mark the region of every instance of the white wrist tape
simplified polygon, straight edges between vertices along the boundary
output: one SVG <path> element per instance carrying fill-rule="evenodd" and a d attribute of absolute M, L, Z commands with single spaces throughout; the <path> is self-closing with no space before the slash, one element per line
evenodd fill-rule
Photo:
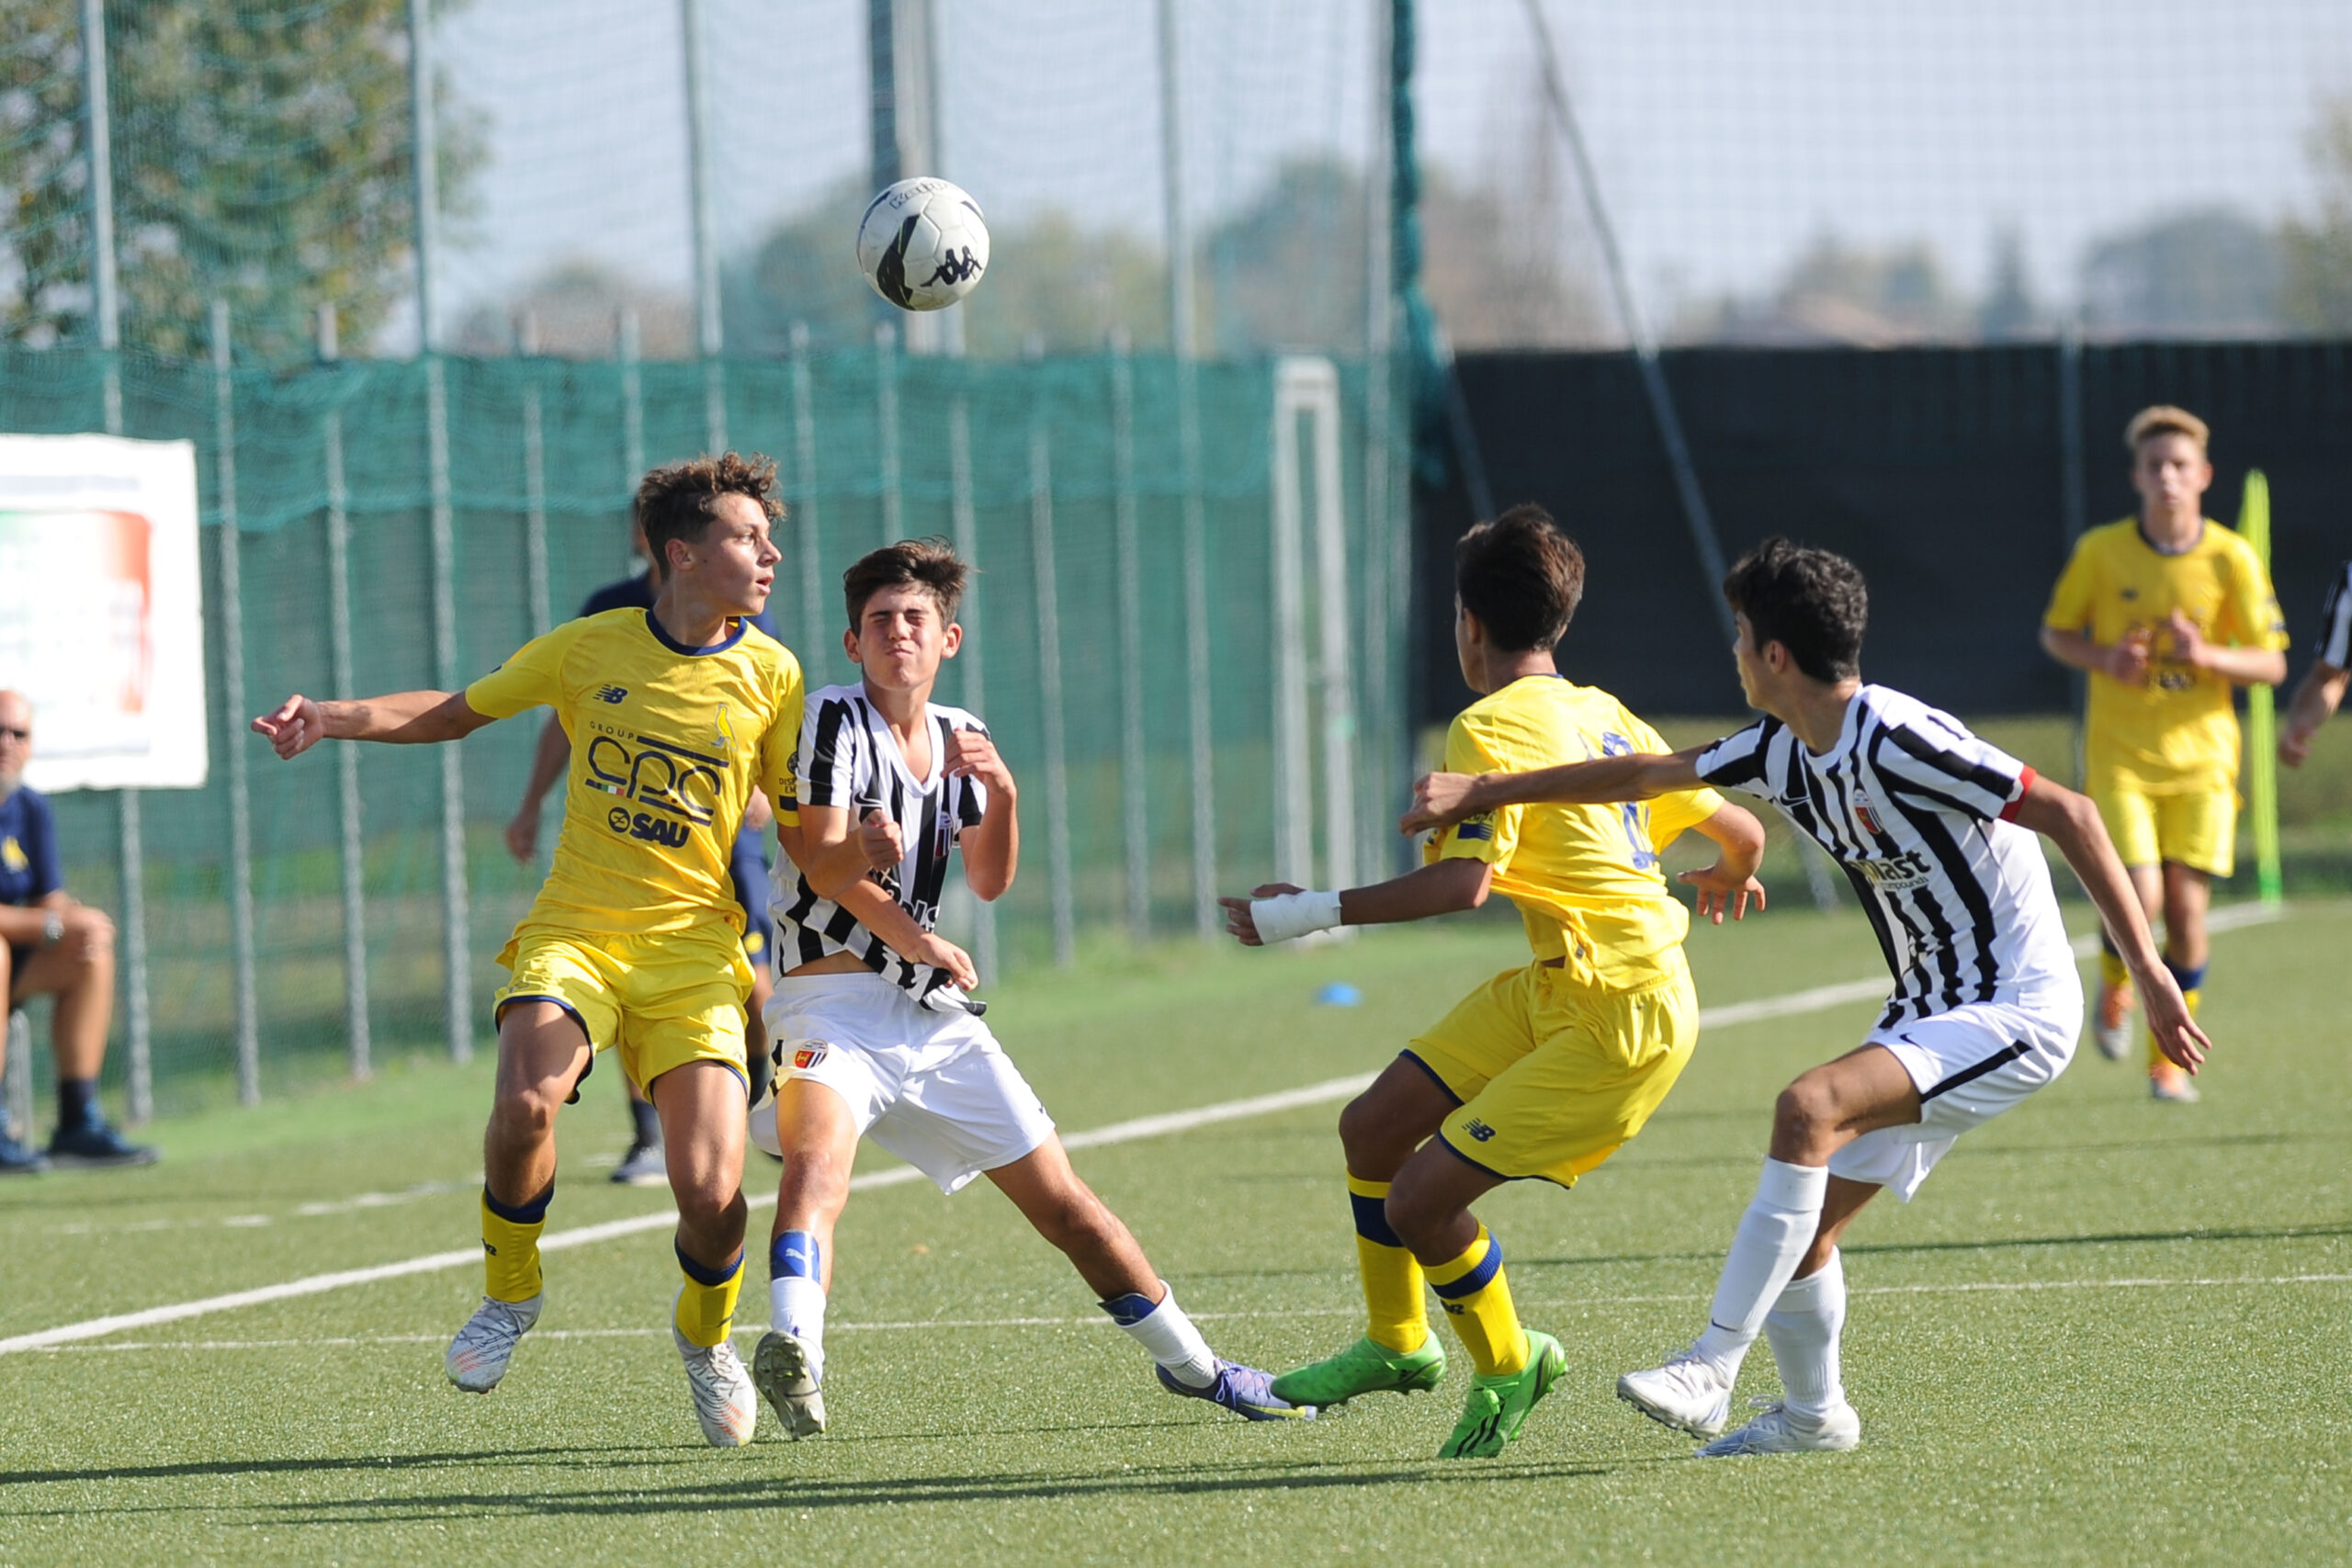
<path fill-rule="evenodd" d="M 1253 923 L 1261 942 L 1270 945 L 1341 926 L 1340 895 L 1335 891 L 1309 891 L 1251 900 L 1250 909 Z"/>

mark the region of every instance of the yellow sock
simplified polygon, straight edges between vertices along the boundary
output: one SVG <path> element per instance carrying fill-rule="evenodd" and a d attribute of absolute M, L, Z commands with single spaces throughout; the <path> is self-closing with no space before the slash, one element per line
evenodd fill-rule
<path fill-rule="evenodd" d="M 1420 1266 L 1389 1226 L 1384 1213 L 1389 1183 L 1365 1180 L 1350 1174 L 1347 1179 L 1356 1224 L 1360 1271 L 1367 1309 L 1367 1337 L 1400 1354 L 1417 1351 L 1427 1342 L 1429 1333 Z"/>
<path fill-rule="evenodd" d="M 481 1201 L 481 1224 L 486 1275 L 485 1293 L 493 1300 L 511 1303 L 526 1301 L 542 1294 L 543 1285 L 538 1244 L 552 1191 L 551 1187 L 526 1204 L 513 1207 L 501 1202 L 484 1187 Z"/>
<path fill-rule="evenodd" d="M 2110 988 L 2128 988 L 2131 983 L 2128 968 L 2119 954 L 2102 948 L 2099 954 L 2099 969 L 2102 984 Z"/>
<path fill-rule="evenodd" d="M 729 1337 L 742 1282 L 744 1256 L 741 1250 L 729 1263 L 718 1269 L 700 1263 L 679 1250 L 676 1255 L 685 1281 L 674 1307 L 674 1322 L 679 1332 L 692 1344 L 707 1348 L 720 1344 Z"/>
<path fill-rule="evenodd" d="M 1503 1269 L 1501 1249 L 1482 1224 L 1475 1240 L 1461 1256 L 1444 1264 L 1428 1268 L 1427 1276 L 1481 1376 L 1513 1375 L 1524 1370 L 1529 1360 L 1528 1343 L 1518 1318 Z"/>

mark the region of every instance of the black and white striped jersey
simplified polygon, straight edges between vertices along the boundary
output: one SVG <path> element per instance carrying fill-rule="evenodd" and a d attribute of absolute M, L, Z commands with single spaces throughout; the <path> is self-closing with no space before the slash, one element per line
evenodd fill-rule
<path fill-rule="evenodd" d="M 2317 659 L 2338 670 L 2352 669 L 2352 561 L 2347 561 L 2340 569 L 2328 592 L 2322 613 L 2322 636 L 2317 653 Z"/>
<path fill-rule="evenodd" d="M 895 872 L 870 874 L 925 931 L 934 927 L 951 852 L 962 829 L 979 823 L 987 808 L 987 791 L 978 779 L 944 775 L 947 735 L 956 730 L 988 731 L 968 711 L 933 704 L 926 711 L 933 736 L 931 777 L 914 777 L 885 718 L 856 684 L 824 687 L 808 698 L 795 763 L 800 795 L 787 807 L 831 807 L 863 817 L 866 807 L 877 806 L 899 823 L 905 854 Z M 774 962 L 777 974 L 844 950 L 934 1010 L 982 1011 L 942 970 L 905 960 L 832 900 L 820 897 L 797 872 L 790 888 L 771 905 L 777 930 Z"/>
<path fill-rule="evenodd" d="M 1889 688 L 1864 684 L 1849 705 L 1838 745 L 1815 755 L 1780 720 L 1770 717 L 1704 750 L 1696 765 L 1707 783 L 1763 795 L 1825 849 L 1849 877 L 1873 927 L 1895 983 L 1880 1027 L 1927 1018 L 1973 1001 L 2015 1001 L 2052 982 L 2075 983 L 2075 966 L 2045 861 L 2033 833 L 2007 819 L 2033 781 L 2033 770 L 1982 740 L 1951 716 Z"/>

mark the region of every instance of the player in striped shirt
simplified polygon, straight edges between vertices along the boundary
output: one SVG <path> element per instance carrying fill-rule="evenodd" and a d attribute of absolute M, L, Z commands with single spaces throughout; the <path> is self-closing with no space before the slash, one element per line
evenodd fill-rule
<path fill-rule="evenodd" d="M 1907 1201 L 1956 1138 L 2052 1081 L 2070 1061 L 2082 1014 L 2082 992 L 2035 831 L 2052 839 L 2086 886 L 2140 990 L 2154 1036 L 2168 1057 L 2193 1073 L 2209 1045 L 2158 953 L 2135 892 L 2093 805 L 1979 739 L 1949 716 L 1859 676 L 1867 596 L 1860 572 L 1842 558 L 1773 538 L 1743 558 L 1724 583 L 1738 622 L 1736 661 L 1746 698 L 1767 716 L 1733 737 L 1669 756 L 1634 754 L 1514 774 L 1435 774 L 1419 782 L 1406 830 L 1438 827 L 1514 803 L 1635 801 L 1709 784 L 1764 795 L 1843 868 L 1868 914 L 1896 984 L 1884 1012 L 1859 1049 L 1802 1075 L 1780 1096 L 1765 1173 L 1735 1235 L 1702 1335 L 1666 1365 L 1621 1378 L 1619 1394 L 1658 1421 L 1710 1438 L 1702 1455 L 1852 1449 L 1860 1427 L 1840 1385 L 1838 1348 L 1847 1296 L 1837 1243 L 1856 1213 L 1884 1187 Z M 1736 1432 L 1721 1438 L 1738 1368 L 1759 1330 L 1770 1340 L 1786 1398 Z"/>
<path fill-rule="evenodd" d="M 1015 780 L 976 716 L 929 701 L 942 663 L 962 645 L 956 614 L 969 570 L 942 541 L 907 541 L 868 554 L 844 572 L 847 656 L 862 669 L 858 684 L 827 687 L 809 699 L 795 764 L 800 794 L 777 803 L 781 841 L 799 874 L 775 904 L 777 978 L 766 1017 L 777 1063 L 773 1093 L 752 1111 L 753 1140 L 784 1161 L 771 1247 L 772 1327 L 756 1347 L 752 1376 L 796 1438 L 825 1430 L 822 1335 L 831 1275 L 833 1230 L 846 1202 L 856 1145 L 866 1134 L 951 1193 L 985 1173 L 1096 1292 L 1102 1310 L 1152 1354 L 1164 1386 L 1259 1421 L 1313 1416 L 1271 1394 L 1269 1374 L 1216 1358 L 1125 1225 L 1074 1172 L 1050 1117 L 982 1020 L 971 958 L 933 931 L 951 851 L 963 851 L 967 886 L 984 901 L 1001 897 L 1015 876 L 1019 837 Z"/>
<path fill-rule="evenodd" d="M 2307 760 L 2313 735 L 2337 710 L 2352 675 L 2352 560 L 2343 564 L 2328 592 L 2322 612 L 2322 639 L 2314 662 L 2296 689 L 2277 744 L 2278 758 L 2288 767 L 2299 767 Z"/>

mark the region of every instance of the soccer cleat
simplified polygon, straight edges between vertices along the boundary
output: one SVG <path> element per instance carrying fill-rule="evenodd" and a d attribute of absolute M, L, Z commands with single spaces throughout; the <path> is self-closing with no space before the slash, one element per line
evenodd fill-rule
<path fill-rule="evenodd" d="M 1843 1402 L 1816 1419 L 1805 1419 L 1787 1411 L 1781 1401 L 1754 1401 L 1762 1412 L 1742 1427 L 1698 1449 L 1696 1457 L 1715 1458 L 1754 1454 L 1815 1451 L 1849 1451 L 1858 1446 L 1860 1429 L 1858 1415 Z"/>
<path fill-rule="evenodd" d="M 2202 1098 L 2188 1071 L 2166 1060 L 2151 1067 L 2149 1076 L 2152 1097 L 2158 1101 L 2176 1103 L 2196 1103 Z"/>
<path fill-rule="evenodd" d="M 143 1166 L 155 1163 L 161 1156 L 153 1147 L 129 1144 L 109 1122 L 95 1118 L 71 1129 L 62 1125 L 55 1130 L 47 1153 L 51 1163 L 60 1168 L 116 1168 Z"/>
<path fill-rule="evenodd" d="M 1218 1359 L 1215 1381 L 1204 1387 L 1193 1387 L 1178 1379 L 1164 1366 L 1156 1368 L 1159 1382 L 1172 1393 L 1209 1401 L 1250 1421 L 1272 1421 L 1314 1418 L 1317 1413 L 1315 1405 L 1295 1404 L 1273 1393 L 1271 1375 L 1258 1369 Z"/>
<path fill-rule="evenodd" d="M 612 1173 L 611 1179 L 614 1183 L 639 1187 L 664 1186 L 668 1181 L 664 1145 L 655 1142 L 635 1142 Z"/>
<path fill-rule="evenodd" d="M 738 1447 L 751 1443 L 756 1432 L 758 1399 L 752 1378 L 728 1339 L 709 1348 L 695 1346 L 676 1329 L 673 1320 L 671 1332 L 686 1373 L 695 1414 L 706 1440 L 713 1447 Z"/>
<path fill-rule="evenodd" d="M 462 1391 L 485 1393 L 495 1388 L 504 1376 L 517 1341 L 537 1323 L 545 1300 L 542 1293 L 519 1303 L 505 1303 L 485 1296 L 481 1306 L 453 1339 L 445 1357 L 445 1369 L 451 1382 Z"/>
<path fill-rule="evenodd" d="M 2130 987 L 2110 985 L 2102 981 L 2092 1017 L 2092 1033 L 2095 1045 L 2102 1055 L 2111 1061 L 2123 1059 L 2131 1047 L 2132 998 Z"/>
<path fill-rule="evenodd" d="M 1446 1357 L 1433 1336 L 1417 1350 L 1401 1353 L 1365 1337 L 1334 1357 L 1289 1371 L 1272 1380 L 1271 1392 L 1281 1400 L 1320 1407 L 1340 1404 L 1361 1394 L 1383 1392 L 1405 1393 L 1433 1391 L 1443 1379 Z"/>
<path fill-rule="evenodd" d="M 38 1174 L 48 1169 L 49 1160 L 37 1150 L 28 1147 L 5 1133 L 0 1133 L 0 1176 Z"/>
<path fill-rule="evenodd" d="M 1525 1331 L 1529 1345 L 1529 1363 L 1518 1373 L 1492 1377 L 1476 1376 L 1462 1416 L 1437 1457 L 1448 1459 L 1494 1457 L 1517 1437 L 1529 1412 L 1566 1371 L 1565 1353 L 1555 1337 L 1535 1331 Z"/>
<path fill-rule="evenodd" d="M 797 1439 L 823 1433 L 828 1423 L 820 1379 L 806 1342 L 786 1331 L 770 1329 L 756 1345 L 752 1366 L 752 1378 L 757 1390 L 767 1396 L 788 1435 Z"/>
<path fill-rule="evenodd" d="M 1722 1380 L 1712 1365 L 1686 1351 L 1656 1368 L 1624 1374 L 1617 1382 L 1617 1396 L 1660 1424 L 1711 1439 L 1722 1432 L 1728 1420 L 1731 1385 Z"/>

